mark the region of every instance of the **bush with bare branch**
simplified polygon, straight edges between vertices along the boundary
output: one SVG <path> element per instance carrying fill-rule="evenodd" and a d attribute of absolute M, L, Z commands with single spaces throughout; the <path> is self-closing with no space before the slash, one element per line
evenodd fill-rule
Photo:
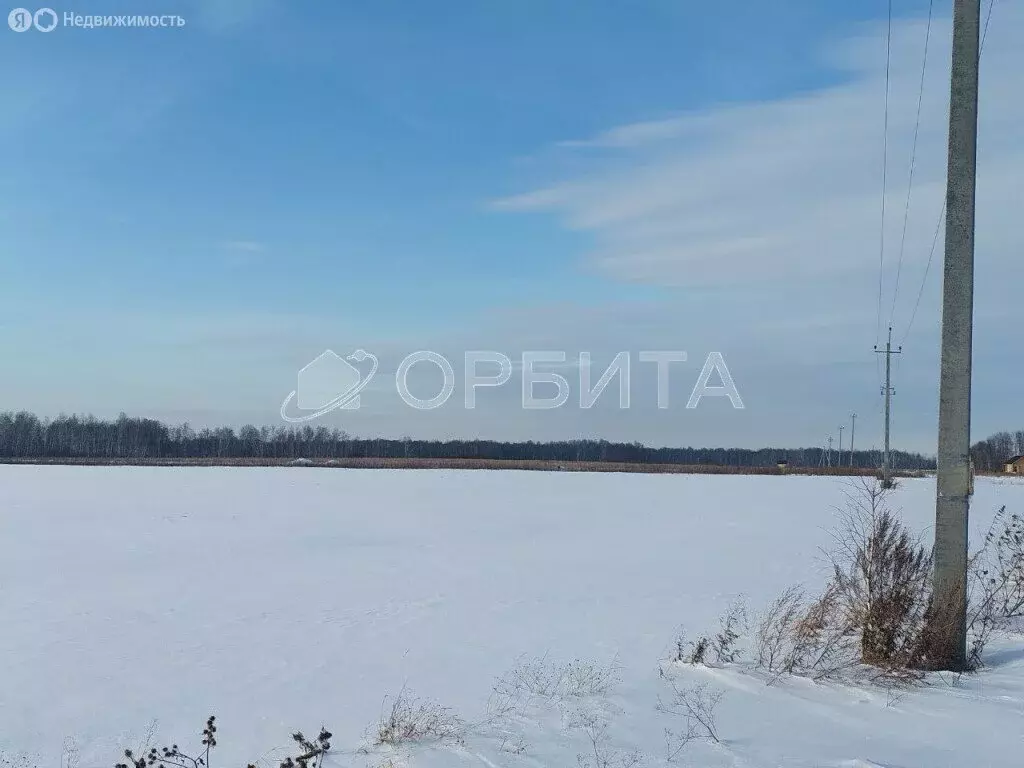
<path fill-rule="evenodd" d="M 887 490 L 879 483 L 862 480 L 848 496 L 849 501 L 837 539 L 839 546 L 832 556 L 833 578 L 837 607 L 845 613 L 845 620 L 859 632 L 861 662 L 885 670 L 910 669 L 921 665 L 925 627 L 931 600 L 932 556 L 913 536 L 887 504 Z"/>
<path fill-rule="evenodd" d="M 404 686 L 393 699 L 388 707 L 386 697 L 374 736 L 374 746 L 396 746 L 407 743 L 427 740 L 436 741 L 453 741 L 461 744 L 463 740 L 463 723 L 451 710 L 433 702 L 421 700 L 411 695 Z"/>
<path fill-rule="evenodd" d="M 670 660 L 674 662 L 695 665 L 706 664 L 708 651 L 711 647 L 711 637 L 703 635 L 692 641 L 687 641 L 685 634 L 681 631 L 675 642 L 675 647 Z"/>
<path fill-rule="evenodd" d="M 737 598 L 720 618 L 720 629 L 716 634 L 712 645 L 715 656 L 717 662 L 723 664 L 737 662 L 742 654 L 742 649 L 737 645 L 749 628 L 746 607 L 742 599 Z"/>
<path fill-rule="evenodd" d="M 590 754 L 577 754 L 577 768 L 636 768 L 644 762 L 644 756 L 638 749 L 624 750 L 615 748 L 608 733 L 609 722 L 605 714 L 581 708 L 574 711 L 567 724 L 568 728 L 581 730 L 587 737 L 590 742 Z"/>
<path fill-rule="evenodd" d="M 969 664 L 974 668 L 980 666 L 982 652 L 993 631 L 1009 629 L 1024 616 L 1024 521 L 1018 513 L 1009 514 L 1004 505 L 997 513 L 984 540 L 982 548 L 969 559 L 969 608 L 968 623 L 970 639 Z"/>
<path fill-rule="evenodd" d="M 715 663 L 722 664 L 736 663 L 742 655 L 740 643 L 750 628 L 745 604 L 740 597 L 733 601 L 719 620 L 719 630 L 713 635 L 702 635 L 694 641 L 685 641 L 685 635 L 681 632 L 677 639 L 671 661 L 697 665 L 710 663 L 709 655 L 713 654 Z"/>
<path fill-rule="evenodd" d="M 793 654 L 794 628 L 806 610 L 804 590 L 797 586 L 791 586 L 776 598 L 761 618 L 756 631 L 754 651 L 756 655 L 755 662 L 757 667 L 773 672 L 791 672 L 794 665 Z"/>
<path fill-rule="evenodd" d="M 673 699 L 668 704 L 659 699 L 657 709 L 662 712 L 682 719 L 684 727 L 680 730 L 672 729 L 665 729 L 666 747 L 666 761 L 673 762 L 692 741 L 699 740 L 720 741 L 717 729 L 715 711 L 724 695 L 723 691 L 710 689 L 706 683 L 682 688 L 673 682 Z"/>
<path fill-rule="evenodd" d="M 856 671 L 859 678 L 867 676 L 891 686 L 919 680 L 931 665 L 933 640 L 941 635 L 944 627 L 962 620 L 953 612 L 964 600 L 932 600 L 933 556 L 889 506 L 890 487 L 874 478 L 858 478 L 847 493 L 847 504 L 839 511 L 839 528 L 834 532 L 835 546 L 827 554 L 832 576 L 821 593 L 811 599 L 800 586 L 789 587 L 769 606 L 756 625 L 752 645 L 755 666 L 774 675 L 795 674 L 820 679 Z M 1006 629 L 1024 618 L 1024 518 L 1006 512 L 1005 507 L 998 512 L 981 549 L 969 559 L 967 594 L 970 669 L 979 667 L 984 646 L 994 631 Z M 718 662 L 727 663 L 737 660 L 743 615 L 734 608 L 722 618 L 722 628 L 716 636 L 704 635 L 691 642 L 678 638 L 672 661 L 705 665 L 713 653 Z"/>
<path fill-rule="evenodd" d="M 857 633 L 840 608 L 838 590 L 834 584 L 829 584 L 821 595 L 809 601 L 800 588 L 790 588 L 773 604 L 759 626 L 757 636 L 758 666 L 774 674 L 773 680 L 784 674 L 793 674 L 818 679 L 833 677 L 857 665 Z"/>
<path fill-rule="evenodd" d="M 758 625 L 754 642 L 757 666 L 776 675 L 797 674 L 818 679 L 836 676 L 864 664 L 874 667 L 880 677 L 899 678 L 916 675 L 925 649 L 925 632 L 931 601 L 932 556 L 913 536 L 887 504 L 888 491 L 879 481 L 861 478 L 847 495 L 847 506 L 840 510 L 840 525 L 834 536 L 837 546 L 828 554 L 832 575 L 821 594 L 810 600 L 799 586 L 789 587 L 771 604 Z"/>
<path fill-rule="evenodd" d="M 606 697 L 620 682 L 620 668 L 617 658 L 606 664 L 577 659 L 567 663 L 556 663 L 544 657 L 533 659 L 520 659 L 515 666 L 496 681 L 487 706 L 487 717 L 485 722 L 493 722 L 513 714 L 519 714 L 530 705 L 536 703 L 549 705 L 572 699 L 595 697 Z"/>
<path fill-rule="evenodd" d="M 129 762 L 116 763 L 115 768 L 209 768 L 211 751 L 217 744 L 215 717 L 211 715 L 206 722 L 202 733 L 201 750 L 194 755 L 181 751 L 177 744 L 158 748 L 154 747 L 139 755 L 129 748 L 123 752 Z M 300 732 L 293 733 L 292 738 L 299 748 L 298 754 L 286 757 L 280 764 L 280 768 L 321 768 L 324 758 L 330 750 L 332 734 L 323 727 L 315 740 L 309 740 Z M 247 768 L 255 768 L 254 764 L 250 763 Z"/>

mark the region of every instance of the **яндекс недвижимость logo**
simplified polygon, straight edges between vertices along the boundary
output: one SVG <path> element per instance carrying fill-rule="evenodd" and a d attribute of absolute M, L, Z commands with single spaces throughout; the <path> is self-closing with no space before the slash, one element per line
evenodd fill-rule
<path fill-rule="evenodd" d="M 27 31 L 32 28 L 42 32 L 49 32 L 54 30 L 58 24 L 58 15 L 53 9 L 44 7 L 33 12 L 25 8 L 15 8 L 8 14 L 8 25 L 13 31 L 20 32 Z"/>

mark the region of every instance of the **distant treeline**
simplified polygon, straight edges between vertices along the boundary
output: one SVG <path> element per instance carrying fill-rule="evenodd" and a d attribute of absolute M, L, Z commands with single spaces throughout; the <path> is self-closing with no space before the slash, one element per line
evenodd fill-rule
<path fill-rule="evenodd" d="M 651 448 L 638 443 L 615 443 L 602 440 L 579 440 L 548 442 L 510 442 L 487 440 L 434 440 L 355 438 L 341 430 L 324 427 L 243 427 L 237 431 L 228 427 L 195 430 L 187 424 L 170 426 L 151 419 L 122 416 L 115 420 L 102 420 L 89 416 L 62 416 L 49 420 L 25 412 L 0 414 L 0 458 L 39 459 L 174 459 L 255 458 L 259 459 L 402 458 L 579 461 L 765 467 L 786 459 L 792 466 L 814 467 L 840 464 L 836 450 L 828 457 L 822 448 L 787 449 L 783 448 Z M 893 452 L 893 467 L 910 470 L 934 468 L 934 459 L 918 453 Z M 855 451 L 852 466 L 862 468 L 878 467 L 881 459 L 878 451 Z M 843 452 L 842 466 L 850 465 L 850 452 Z"/>
<path fill-rule="evenodd" d="M 1015 432 L 999 432 L 973 445 L 971 449 L 971 454 L 977 471 L 1002 471 L 1007 460 L 1015 456 L 1024 455 L 1024 430 L 1019 430 Z"/>

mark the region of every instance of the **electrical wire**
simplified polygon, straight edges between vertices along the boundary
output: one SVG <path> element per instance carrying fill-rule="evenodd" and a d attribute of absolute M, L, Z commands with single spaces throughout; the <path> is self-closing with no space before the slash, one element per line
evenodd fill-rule
<path fill-rule="evenodd" d="M 927 282 L 931 267 L 937 247 L 937 243 L 946 211 L 946 201 L 945 196 L 939 214 L 931 247 L 919 290 L 907 329 L 902 338 L 901 345 L 906 342 L 913 327 Z M 994 7 L 998 0 L 990 0 L 979 46 L 979 63 L 983 52 L 988 33 Z"/>
<path fill-rule="evenodd" d="M 919 135 L 930 38 L 933 16 L 934 0 L 930 0 L 926 26 L 924 49 L 913 138 L 906 200 L 898 260 L 889 325 L 893 326 L 899 291 L 901 275 L 905 252 L 906 239 L 908 226 Z"/>
<path fill-rule="evenodd" d="M 885 220 L 886 206 L 888 139 L 889 107 L 891 56 L 892 28 L 892 0 L 888 1 L 888 17 L 886 43 L 885 88 L 883 134 L 881 209 L 879 260 L 878 301 L 876 323 L 876 344 L 880 341 L 884 271 Z"/>

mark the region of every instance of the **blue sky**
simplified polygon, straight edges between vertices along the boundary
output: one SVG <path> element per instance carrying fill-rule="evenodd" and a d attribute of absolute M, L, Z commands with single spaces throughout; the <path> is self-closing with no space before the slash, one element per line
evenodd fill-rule
<path fill-rule="evenodd" d="M 271 422 L 298 369 L 324 348 L 494 348 L 515 356 L 530 343 L 558 349 L 687 348 L 695 361 L 717 346 L 749 379 L 756 406 L 724 427 L 697 419 L 688 440 L 658 430 L 662 418 L 610 413 L 586 422 L 549 418 L 535 433 L 541 439 L 583 433 L 658 443 L 818 443 L 849 410 L 877 407 L 874 358 L 878 245 L 845 254 L 838 269 L 819 270 L 787 244 L 798 219 L 765 225 L 754 189 L 771 208 L 801 181 L 834 227 L 825 240 L 880 226 L 865 200 L 879 195 L 885 3 L 735 2 L 725 7 L 684 2 L 278 2 L 274 0 L 215 0 L 203 3 L 146 0 L 54 8 L 60 13 L 178 13 L 187 25 L 168 29 L 73 29 L 0 35 L 5 101 L 0 136 L 10 151 L 0 186 L 0 350 L 14 363 L 0 386 L 0 407 L 41 411 L 139 412 L 196 423 Z M 941 196 L 944 66 L 948 72 L 948 20 L 944 2 L 936 12 L 922 160 L 903 292 L 915 295 Z M 926 2 L 900 0 L 896 5 L 891 221 L 900 226 Z M 521 415 L 495 406 L 490 412 L 421 423 L 397 409 L 352 423 L 352 432 L 520 435 Z M 910 447 L 928 449 L 932 431 L 934 349 L 906 366 L 918 404 Z M 1023 62 L 1010 41 L 1022 14 L 1007 1 L 996 13 L 989 56 L 1005 90 Z M 792 363 L 822 382 L 821 411 L 803 420 L 778 416 L 807 397 L 785 404 Z M 993 133 L 991 167 L 1004 169 L 1021 155 L 1008 130 Z M 828 163 L 786 159 L 787 170 L 757 165 L 780 154 L 776 132 L 800 155 L 827 151 Z M 919 323 L 934 326 L 938 281 L 932 280 Z M 766 355 L 766 345 L 797 330 L 807 338 Z M 1020 366 L 996 353 L 997 382 Z M 1020 110 L 1007 105 L 990 123 L 1011 126 Z M 843 145 L 841 162 L 819 144 L 830 136 Z M 1008 255 L 1019 241 L 1009 235 L 992 247 Z M 689 185 L 695 197 L 658 194 Z M 719 266 L 695 268 L 695 251 Z M 984 426 L 1005 426 L 994 409 Z M 747 155 L 755 162 L 729 166 L 728 159 Z M 994 300 L 995 328 L 1007 318 Z M 905 321 L 912 295 L 897 304 Z M 853 364 L 863 382 L 840 372 Z"/>

